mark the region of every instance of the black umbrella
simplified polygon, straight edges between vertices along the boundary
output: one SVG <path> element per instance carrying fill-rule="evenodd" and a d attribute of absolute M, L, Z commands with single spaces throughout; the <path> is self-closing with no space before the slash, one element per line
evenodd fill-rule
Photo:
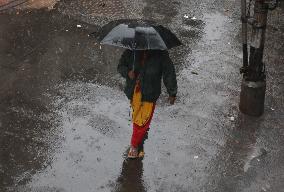
<path fill-rule="evenodd" d="M 101 44 L 105 44 L 124 48 L 134 50 L 166 50 L 171 48 L 182 44 L 178 38 L 169 30 L 161 25 L 156 25 L 154 22 L 142 20 L 129 20 L 123 19 L 125 20 L 119 20 L 113 21 L 102 27 L 99 33 L 98 37 Z"/>
<path fill-rule="evenodd" d="M 134 71 L 135 55 L 135 50 L 166 50 L 183 44 L 180 41 L 170 30 L 166 28 L 161 25 L 158 25 L 151 21 L 141 20 L 136 20 L 122 19 L 113 21 L 102 27 L 97 36 L 101 44 L 110 45 L 124 48 L 128 49 L 133 50 L 133 58 L 134 56 L 133 65 L 133 69 Z"/>

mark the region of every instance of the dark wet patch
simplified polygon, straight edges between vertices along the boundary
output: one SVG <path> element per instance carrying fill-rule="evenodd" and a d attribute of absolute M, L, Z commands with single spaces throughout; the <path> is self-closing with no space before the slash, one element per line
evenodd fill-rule
<path fill-rule="evenodd" d="M 193 19 L 190 18 L 186 19 L 184 18 L 182 22 L 183 22 L 184 27 L 180 28 L 179 31 L 179 35 L 184 38 L 190 39 L 190 41 L 194 41 L 196 42 L 201 38 L 204 33 L 203 31 L 205 24 L 205 22 L 201 20 Z M 188 41 L 187 43 L 189 43 Z"/>
<path fill-rule="evenodd" d="M 110 137 L 114 137 L 116 133 L 117 128 L 115 123 L 110 119 L 106 116 L 102 115 L 98 115 L 89 119 L 88 123 L 87 125 L 91 127 L 99 133 L 105 136 Z"/>
<path fill-rule="evenodd" d="M 177 1 L 176 1 L 171 2 L 175 5 L 181 5 L 181 2 Z"/>
<path fill-rule="evenodd" d="M 107 20 L 109 21 L 115 18 L 117 19 L 125 16 L 126 12 L 124 5 L 122 0 L 99 0 L 95 1 L 85 0 L 75 0 L 71 1 L 63 1 L 59 2 L 57 8 L 64 14 L 66 14 L 73 18 L 77 19 L 80 18 L 80 20 L 88 20 L 89 23 L 94 23 L 94 20 L 98 21 Z M 103 17 L 105 18 L 100 18 Z"/>
<path fill-rule="evenodd" d="M 205 26 L 205 22 L 201 20 L 193 19 L 192 20 L 190 16 L 188 19 L 183 19 L 183 24 L 191 26 L 197 28 L 203 28 Z"/>
<path fill-rule="evenodd" d="M 155 0 L 145 0 L 146 4 L 147 3 L 143 10 L 143 14 L 145 19 L 155 20 L 160 21 L 162 21 L 162 23 L 170 23 L 171 19 L 178 14 L 178 8 L 179 4 L 175 3 L 174 4 L 172 0 L 157 1 Z M 162 6 L 162 10 L 161 8 Z"/>
<path fill-rule="evenodd" d="M 61 15 L 55 11 L 37 10 L 32 12 L 28 11 L 19 11 L 19 13 L 12 11 L 6 14 L 2 14 L 0 18 L 0 40 L 1 44 L 0 53 L 1 81 L 0 100 L 0 120 L 1 124 L 0 129 L 3 134 L 0 135 L 1 146 L 0 151 L 0 163 L 3 170 L 3 174 L 1 173 L 0 189 L 7 186 L 12 186 L 18 184 L 25 184 L 36 171 L 45 168 L 52 157 L 48 156 L 57 146 L 62 138 L 56 135 L 58 123 L 54 109 L 52 96 L 57 95 L 56 90 L 51 87 L 68 78 L 68 74 L 76 73 L 80 69 L 84 68 L 85 71 L 91 71 L 94 67 L 90 54 L 83 51 L 82 47 L 91 52 L 92 43 L 87 36 L 90 31 L 87 31 L 90 26 L 84 26 L 84 30 L 76 28 L 77 22 Z M 78 39 L 83 40 L 78 44 Z M 83 56 L 88 54 L 90 58 Z"/>
<path fill-rule="evenodd" d="M 193 30 L 182 29 L 179 31 L 179 35 L 182 37 L 184 37 L 190 39 L 194 41 L 198 41 L 198 39 L 202 37 L 203 33 L 199 31 Z"/>
<path fill-rule="evenodd" d="M 49 162 L 49 157 L 47 156 L 47 152 L 51 152 L 50 144 L 55 148 L 58 137 L 49 132 L 57 125 L 50 113 L 43 111 L 39 113 L 34 112 L 32 106 L 27 109 L 16 106 L 15 107 L 9 108 L 1 113 L 0 117 L 1 121 L 1 131 L 2 133 L 0 137 L 1 143 L 0 154 L 1 152 L 1 164 L 3 167 L 3 172 L 1 184 L 1 187 L 10 186 L 14 183 L 23 184 L 29 180 L 31 175 L 35 173 L 37 170 L 45 167 L 44 162 Z M 31 113 L 25 113 L 30 109 Z"/>
<path fill-rule="evenodd" d="M 83 106 L 77 105 L 75 106 L 71 109 L 70 110 L 72 116 L 75 117 L 79 118 L 88 116 L 88 114 L 89 116 L 91 112 L 90 110 L 87 106 Z"/>

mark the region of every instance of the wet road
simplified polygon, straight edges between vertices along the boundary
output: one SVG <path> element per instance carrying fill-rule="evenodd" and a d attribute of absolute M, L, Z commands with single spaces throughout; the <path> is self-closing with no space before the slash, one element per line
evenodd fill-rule
<path fill-rule="evenodd" d="M 264 116 L 257 118 L 252 118 L 242 115 L 238 109 L 241 76 L 239 72 L 242 62 L 240 35 L 239 8 L 240 4 L 236 1 L 175 1 L 171 0 L 159 1 L 147 0 L 141 1 L 135 0 L 130 2 L 126 0 L 106 1 L 75 0 L 71 1 L 59 1 L 53 9 L 30 9 L 44 7 L 37 4 L 22 5 L 15 10 L 0 10 L 0 131 L 0 191 L 37 191 L 52 192 L 57 191 L 76 192 L 111 191 L 118 192 L 141 191 L 252 192 L 268 191 L 277 192 L 284 191 L 284 119 L 284 64 L 284 16 L 283 6 L 270 13 L 264 62 L 267 64 L 267 87 Z M 112 19 L 125 17 L 152 19 L 164 24 L 176 33 L 185 45 L 169 52 L 177 68 L 179 90 L 177 103 L 171 106 L 166 103 L 167 96 L 164 90 L 158 102 L 145 148 L 146 155 L 143 160 L 127 161 L 125 157 L 131 133 L 128 101 L 122 91 L 123 81 L 116 72 L 116 65 L 122 50 L 108 47 L 100 47 L 96 41 L 87 35 Z M 52 8 L 56 1 L 47 1 L 46 7 Z"/>

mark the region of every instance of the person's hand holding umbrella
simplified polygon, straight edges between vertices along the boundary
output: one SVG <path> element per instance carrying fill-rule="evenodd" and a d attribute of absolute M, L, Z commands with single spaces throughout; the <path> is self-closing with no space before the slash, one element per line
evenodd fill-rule
<path fill-rule="evenodd" d="M 131 70 L 128 72 L 128 76 L 132 81 L 135 77 L 135 74 L 133 70 Z"/>

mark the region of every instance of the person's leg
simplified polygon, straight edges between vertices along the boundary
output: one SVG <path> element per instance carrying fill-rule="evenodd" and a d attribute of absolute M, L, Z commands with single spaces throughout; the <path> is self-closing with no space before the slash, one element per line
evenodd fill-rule
<path fill-rule="evenodd" d="M 144 137 L 149 127 L 144 126 L 142 127 L 139 126 L 135 124 L 133 124 L 133 131 L 131 141 L 131 146 L 136 147 L 134 148 L 138 148 L 138 147 L 143 140 Z"/>
<path fill-rule="evenodd" d="M 151 116 L 147 123 L 143 126 L 139 126 L 134 123 L 133 124 L 133 131 L 131 141 L 131 145 L 129 153 L 129 157 L 137 157 L 140 150 L 138 148 L 140 147 L 138 146 L 143 147 L 144 142 L 147 136 L 147 135 L 149 128 L 153 115 L 155 107 L 155 104 L 154 106 L 151 115 Z"/>
<path fill-rule="evenodd" d="M 129 158 L 135 158 L 139 156 L 139 152 L 141 151 L 141 145 L 142 147 L 144 142 L 145 136 L 146 136 L 149 129 L 149 126 L 145 126 L 141 127 L 135 124 L 133 124 L 133 132 L 131 140 L 131 144 L 130 149 L 128 155 Z"/>
<path fill-rule="evenodd" d="M 144 144 L 145 142 L 148 138 L 148 132 L 150 128 L 146 131 L 146 132 L 141 143 L 138 145 L 138 150 L 139 154 L 140 152 L 144 152 Z"/>

